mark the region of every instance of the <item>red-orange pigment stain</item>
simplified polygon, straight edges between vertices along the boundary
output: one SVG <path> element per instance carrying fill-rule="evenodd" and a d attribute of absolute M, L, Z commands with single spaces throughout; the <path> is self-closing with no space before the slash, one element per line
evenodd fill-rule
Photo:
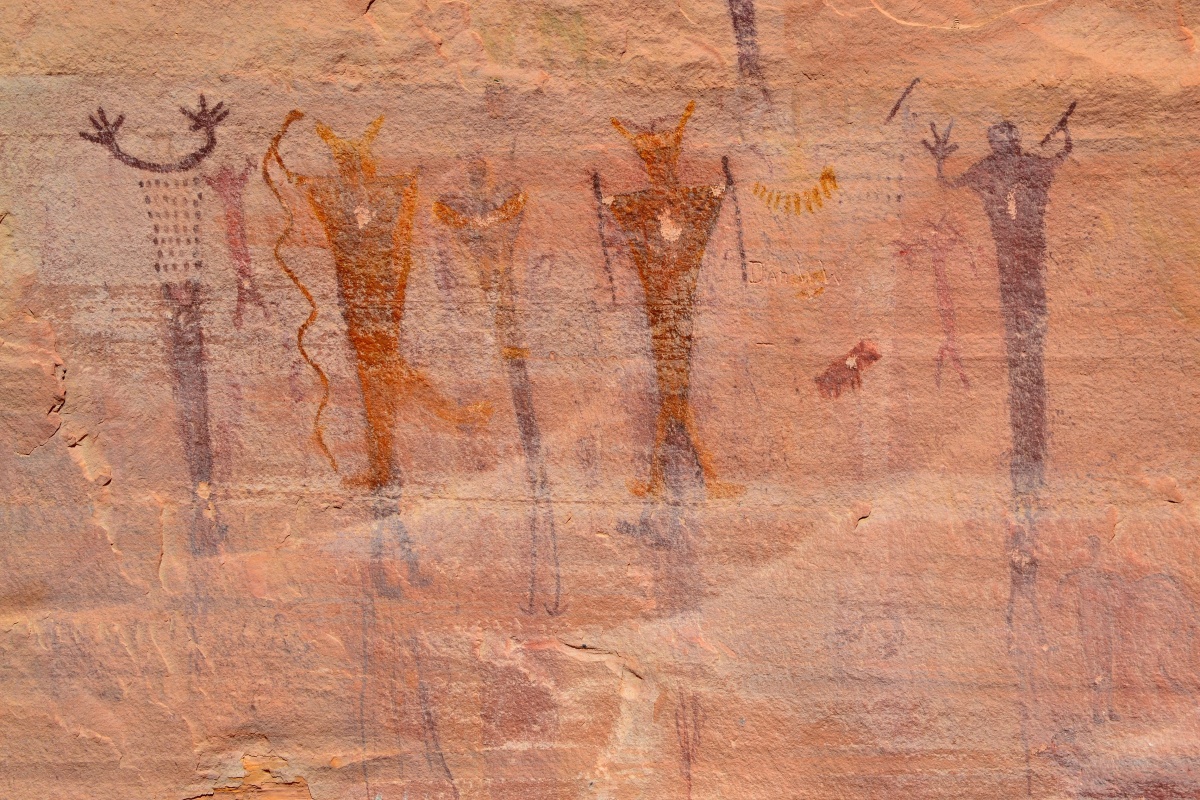
<path fill-rule="evenodd" d="M 876 347 L 871 341 L 863 340 L 858 343 L 849 353 L 833 361 L 825 371 L 814 379 L 821 396 L 832 399 L 840 396 L 842 392 L 848 389 L 856 390 L 862 386 L 862 372 L 882 358 Z"/>

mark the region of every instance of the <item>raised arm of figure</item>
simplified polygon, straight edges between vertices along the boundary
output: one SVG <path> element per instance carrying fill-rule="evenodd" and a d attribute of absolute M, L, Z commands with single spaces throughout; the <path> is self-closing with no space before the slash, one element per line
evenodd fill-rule
<path fill-rule="evenodd" d="M 1042 147 L 1047 144 L 1061 131 L 1064 135 L 1064 143 L 1062 148 L 1053 158 L 1060 163 L 1072 152 L 1073 144 L 1069 126 L 1069 119 L 1076 109 L 1077 101 L 1073 101 L 1068 107 L 1060 119 L 1041 141 Z"/>
<path fill-rule="evenodd" d="M 957 188 L 963 185 L 964 181 L 962 176 L 952 180 L 947 178 L 944 173 L 944 163 L 952 154 L 958 150 L 958 146 L 949 142 L 953 125 L 952 119 L 943 134 L 939 134 L 935 123 L 931 122 L 930 127 L 933 139 L 933 143 L 923 139 L 922 143 L 935 159 L 938 182 L 950 188 Z"/>
<path fill-rule="evenodd" d="M 1065 119 L 1057 129 L 1064 134 L 1064 141 L 1062 149 L 1053 157 L 1060 163 L 1065 160 L 1073 150 L 1073 143 L 1071 133 L 1068 125 Z"/>
<path fill-rule="evenodd" d="M 511 196 L 495 210 L 488 215 L 488 224 L 498 224 L 510 221 L 522 212 L 526 202 L 527 196 L 525 192 L 518 191 Z"/>
<path fill-rule="evenodd" d="M 435 201 L 432 205 L 432 212 L 435 218 L 443 224 L 453 229 L 463 229 L 471 226 L 472 222 L 470 218 L 454 209 L 447 204 L 440 201 Z"/>
<path fill-rule="evenodd" d="M 106 148 L 120 162 L 140 170 L 162 173 L 185 171 L 198 166 L 216 147 L 216 127 L 225 119 L 229 112 L 221 102 L 209 109 L 204 95 L 200 95 L 197 111 L 193 111 L 185 107 L 180 107 L 180 112 L 191 121 L 190 130 L 205 133 L 205 141 L 197 149 L 174 162 L 166 163 L 146 161 L 123 151 L 117 140 L 117 135 L 125 119 L 124 115 L 118 115 L 115 120 L 109 121 L 103 108 L 98 108 L 96 116 L 88 116 L 95 132 L 80 132 L 81 137 Z"/>

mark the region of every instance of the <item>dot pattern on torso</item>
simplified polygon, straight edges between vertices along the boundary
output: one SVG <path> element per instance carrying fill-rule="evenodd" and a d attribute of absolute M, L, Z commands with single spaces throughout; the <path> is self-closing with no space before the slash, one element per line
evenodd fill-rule
<path fill-rule="evenodd" d="M 138 181 L 151 227 L 151 239 L 154 255 L 154 267 L 157 274 L 175 275 L 198 271 L 203 267 L 200 230 L 201 224 L 203 194 L 199 175 L 186 178 L 168 179 L 144 179 Z"/>

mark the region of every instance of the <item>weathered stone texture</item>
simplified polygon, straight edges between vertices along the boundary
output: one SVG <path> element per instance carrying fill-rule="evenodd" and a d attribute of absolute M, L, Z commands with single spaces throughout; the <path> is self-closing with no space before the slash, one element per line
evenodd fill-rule
<path fill-rule="evenodd" d="M 586 4 L 553 1 L 84 2 L 10 2 L 0 17 L 0 647 L 0 797 L 16 800 L 550 798 L 1200 798 L 1200 526 L 1200 273 L 1200 72 L 1194 0 L 928 3 L 723 0 Z"/>

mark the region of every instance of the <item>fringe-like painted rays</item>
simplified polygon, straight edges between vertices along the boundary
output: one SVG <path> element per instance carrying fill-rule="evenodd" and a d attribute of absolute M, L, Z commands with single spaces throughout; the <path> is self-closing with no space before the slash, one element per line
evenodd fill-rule
<path fill-rule="evenodd" d="M 773 189 L 757 182 L 753 184 L 752 193 L 772 211 L 798 215 L 803 211 L 813 213 L 823 207 L 823 200 L 831 197 L 834 190 L 839 188 L 833 168 L 827 166 L 819 176 L 818 183 L 809 190 L 798 192 L 784 192 Z"/>

